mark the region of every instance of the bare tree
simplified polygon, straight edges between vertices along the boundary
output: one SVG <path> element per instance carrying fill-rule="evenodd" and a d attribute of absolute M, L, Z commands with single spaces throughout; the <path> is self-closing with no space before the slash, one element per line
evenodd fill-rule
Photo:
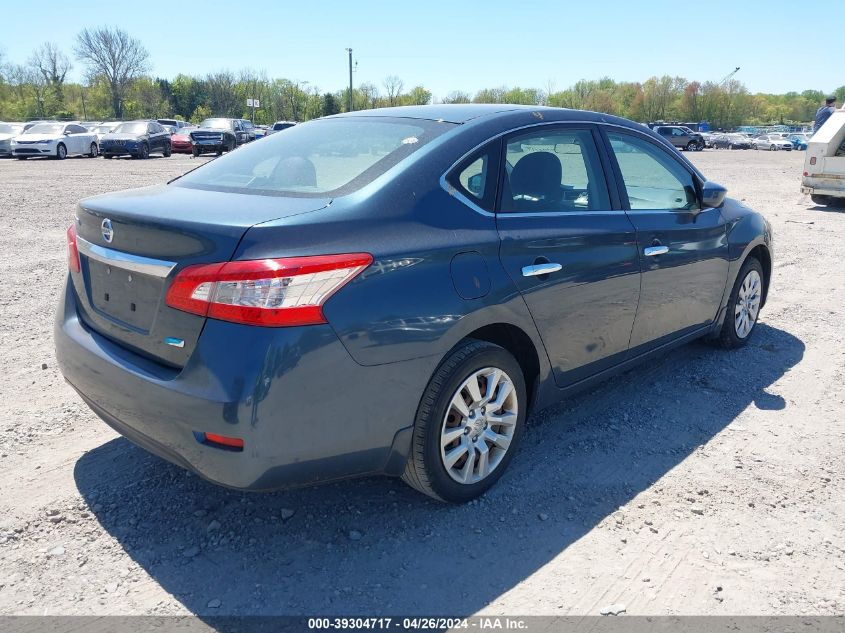
<path fill-rule="evenodd" d="M 383 84 L 387 93 L 387 97 L 389 106 L 396 106 L 399 102 L 399 98 L 404 87 L 404 82 L 397 75 L 391 75 L 386 77 Z"/>
<path fill-rule="evenodd" d="M 466 104 L 471 102 L 471 98 L 469 94 L 465 92 L 461 91 L 452 91 L 446 95 L 443 99 L 443 103 L 448 104 L 455 104 L 457 103 Z"/>
<path fill-rule="evenodd" d="M 149 69 L 149 53 L 139 40 L 133 38 L 123 29 L 108 27 L 100 27 L 93 29 L 85 29 L 77 35 L 75 53 L 78 59 L 87 65 L 90 77 L 103 76 L 107 80 L 110 90 L 114 115 L 118 118 L 122 116 L 122 103 L 126 90 L 133 80 Z"/>
<path fill-rule="evenodd" d="M 29 60 L 29 65 L 42 76 L 44 81 L 53 92 L 57 107 L 62 108 L 64 103 L 63 86 L 66 76 L 72 65 L 70 61 L 58 47 L 53 42 L 46 42 L 35 50 Z"/>

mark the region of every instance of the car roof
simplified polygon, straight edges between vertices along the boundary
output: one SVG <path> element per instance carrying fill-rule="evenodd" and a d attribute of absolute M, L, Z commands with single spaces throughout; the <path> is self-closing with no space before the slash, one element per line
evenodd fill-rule
<path fill-rule="evenodd" d="M 646 128 L 644 125 L 611 115 L 589 111 L 542 106 L 507 104 L 438 104 L 432 105 L 391 107 L 356 111 L 334 115 L 325 118 L 370 117 L 382 117 L 432 120 L 460 124 L 483 118 L 487 120 L 520 113 L 532 113 L 537 119 L 551 121 L 581 121 L 610 122 L 636 129 Z"/>

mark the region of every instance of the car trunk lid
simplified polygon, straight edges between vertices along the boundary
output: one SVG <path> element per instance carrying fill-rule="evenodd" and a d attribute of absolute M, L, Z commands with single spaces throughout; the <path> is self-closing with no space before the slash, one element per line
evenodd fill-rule
<path fill-rule="evenodd" d="M 255 224 L 325 208 L 329 199 L 291 198 L 206 191 L 179 186 L 158 186 L 89 198 L 80 203 L 77 213 L 76 229 L 81 271 L 72 276 L 82 320 L 89 328 L 150 358 L 175 367 L 183 366 L 192 353 L 206 318 L 169 308 L 165 303 L 165 294 L 175 274 L 187 265 L 229 261 L 245 232 Z"/>

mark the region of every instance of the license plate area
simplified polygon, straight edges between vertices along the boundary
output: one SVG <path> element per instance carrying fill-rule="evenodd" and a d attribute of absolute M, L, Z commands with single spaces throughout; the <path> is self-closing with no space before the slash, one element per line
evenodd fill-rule
<path fill-rule="evenodd" d="M 87 258 L 87 262 L 91 304 L 97 311 L 114 320 L 147 334 L 153 325 L 162 291 L 163 282 L 161 278 L 128 270 Z"/>

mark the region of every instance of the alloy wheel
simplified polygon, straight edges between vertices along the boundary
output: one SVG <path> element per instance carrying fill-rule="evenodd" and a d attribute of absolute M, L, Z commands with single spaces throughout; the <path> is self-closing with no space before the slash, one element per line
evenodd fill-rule
<path fill-rule="evenodd" d="M 735 319 L 734 323 L 736 334 L 740 339 L 744 339 L 748 336 L 755 325 L 760 306 L 762 285 L 760 276 L 756 270 L 751 270 L 744 279 L 738 293 L 735 308 Z"/>
<path fill-rule="evenodd" d="M 493 366 L 476 371 L 464 381 L 452 397 L 441 427 L 440 452 L 442 463 L 451 478 L 460 484 L 473 484 L 485 479 L 498 467 L 510 447 L 517 423 L 519 402 L 513 382 L 506 372 Z"/>

